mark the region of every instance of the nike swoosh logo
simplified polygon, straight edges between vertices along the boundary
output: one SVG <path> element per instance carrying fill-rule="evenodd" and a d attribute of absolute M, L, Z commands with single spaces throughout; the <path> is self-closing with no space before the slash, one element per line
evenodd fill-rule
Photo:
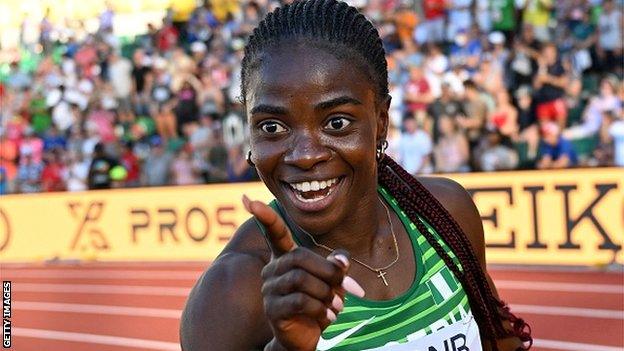
<path fill-rule="evenodd" d="M 321 336 L 317 345 L 317 350 L 324 351 L 328 350 L 337 345 L 359 330 L 367 324 L 371 322 L 376 316 L 375 316 L 363 321 L 356 326 L 330 339 L 325 339 Z"/>

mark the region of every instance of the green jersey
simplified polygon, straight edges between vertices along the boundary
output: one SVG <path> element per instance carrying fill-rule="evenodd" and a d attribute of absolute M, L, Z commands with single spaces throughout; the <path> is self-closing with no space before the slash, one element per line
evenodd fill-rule
<path fill-rule="evenodd" d="M 416 265 L 416 276 L 410 288 L 403 294 L 391 300 L 374 301 L 347 294 L 344 303 L 344 310 L 338 314 L 337 320 L 327 327 L 322 334 L 317 347 L 318 351 L 361 351 L 365 350 L 402 351 L 482 351 L 478 327 L 472 315 L 466 294 L 461 285 L 442 259 L 406 215 L 399 207 L 398 202 L 384 189 L 380 187 L 379 192 L 399 217 L 411 239 Z M 430 225 L 421 219 L 425 225 L 453 260 L 459 265 L 457 258 Z"/>

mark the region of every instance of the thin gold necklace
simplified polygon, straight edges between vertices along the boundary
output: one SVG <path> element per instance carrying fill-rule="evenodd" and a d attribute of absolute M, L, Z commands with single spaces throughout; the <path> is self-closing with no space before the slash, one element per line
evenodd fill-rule
<path fill-rule="evenodd" d="M 389 285 L 385 276 L 387 274 L 387 270 L 391 267 L 398 261 L 400 256 L 399 249 L 395 233 L 393 229 L 393 225 L 391 219 L 389 210 L 386 204 L 379 198 L 379 200 L 385 208 L 391 232 L 393 239 L 396 252 L 396 258 L 389 264 L 385 266 L 380 268 L 376 268 L 372 267 L 365 263 L 357 259 L 352 257 L 351 259 L 358 263 L 364 267 L 376 273 L 378 278 L 382 279 L 383 283 L 387 286 Z M 318 243 L 313 236 L 303 229 L 304 228 L 299 227 L 310 239 L 316 246 L 324 249 L 332 253 L 335 249 L 323 244 Z"/>

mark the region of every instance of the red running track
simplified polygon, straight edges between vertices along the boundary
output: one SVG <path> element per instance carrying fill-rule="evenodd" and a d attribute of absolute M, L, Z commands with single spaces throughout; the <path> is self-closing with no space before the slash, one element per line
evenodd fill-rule
<path fill-rule="evenodd" d="M 178 335 L 179 317 L 189 290 L 208 263 L 118 263 L 2 265 L 2 280 L 12 280 L 12 350 L 25 351 L 145 351 L 152 350 L 179 351 Z M 554 270 L 540 270 L 495 267 L 490 270 L 503 299 L 510 303 L 513 311 L 527 320 L 532 327 L 535 340 L 534 350 L 562 350 L 611 351 L 624 350 L 624 275 L 620 272 Z"/>

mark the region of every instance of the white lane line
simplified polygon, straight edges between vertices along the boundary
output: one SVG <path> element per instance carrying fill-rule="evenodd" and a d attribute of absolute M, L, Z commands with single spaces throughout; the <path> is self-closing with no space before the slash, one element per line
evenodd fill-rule
<path fill-rule="evenodd" d="M 195 280 L 201 275 L 202 271 L 186 271 L 162 270 L 158 271 L 132 270 L 73 270 L 51 269 L 32 269 L 26 270 L 3 272 L 3 277 L 15 279 L 24 278 L 43 278 L 52 279 L 60 278 L 83 279 L 116 279 L 120 280 L 145 279 L 187 280 Z"/>
<path fill-rule="evenodd" d="M 180 351 L 180 345 L 177 343 L 151 340 L 132 338 L 102 335 L 70 332 L 56 331 L 41 329 L 36 329 L 15 327 L 11 330 L 14 336 L 26 337 L 42 339 L 68 341 L 118 346 L 165 351 Z"/>
<path fill-rule="evenodd" d="M 180 296 L 187 297 L 190 292 L 190 288 L 174 287 L 146 286 L 133 286 L 117 285 L 95 284 L 51 284 L 20 283 L 11 285 L 14 292 L 51 292 L 58 293 L 87 294 L 117 294 L 140 295 L 165 296 Z"/>
<path fill-rule="evenodd" d="M 182 310 L 150 308 L 134 307 L 101 305 L 85 304 L 63 303 L 35 302 L 15 301 L 13 307 L 17 310 L 46 311 L 56 312 L 77 313 L 96 314 L 117 315 L 141 317 L 153 317 L 179 319 L 182 312 Z"/>
<path fill-rule="evenodd" d="M 565 283 L 538 281 L 506 280 L 495 280 L 495 284 L 497 288 L 513 290 L 523 290 L 546 291 L 573 292 L 587 292 L 611 294 L 624 294 L 624 285 L 610 284 L 589 284 Z"/>
<path fill-rule="evenodd" d="M 534 339 L 534 346 L 546 349 L 568 350 L 573 351 L 622 351 L 622 348 L 618 347 L 599 345 L 594 344 L 578 343 L 553 340 L 538 339 Z"/>
<path fill-rule="evenodd" d="M 550 306 L 528 305 L 518 304 L 511 304 L 512 311 L 515 312 L 543 315 L 568 316 L 598 318 L 624 320 L 624 311 L 620 310 L 593 309 L 585 308 Z"/>

